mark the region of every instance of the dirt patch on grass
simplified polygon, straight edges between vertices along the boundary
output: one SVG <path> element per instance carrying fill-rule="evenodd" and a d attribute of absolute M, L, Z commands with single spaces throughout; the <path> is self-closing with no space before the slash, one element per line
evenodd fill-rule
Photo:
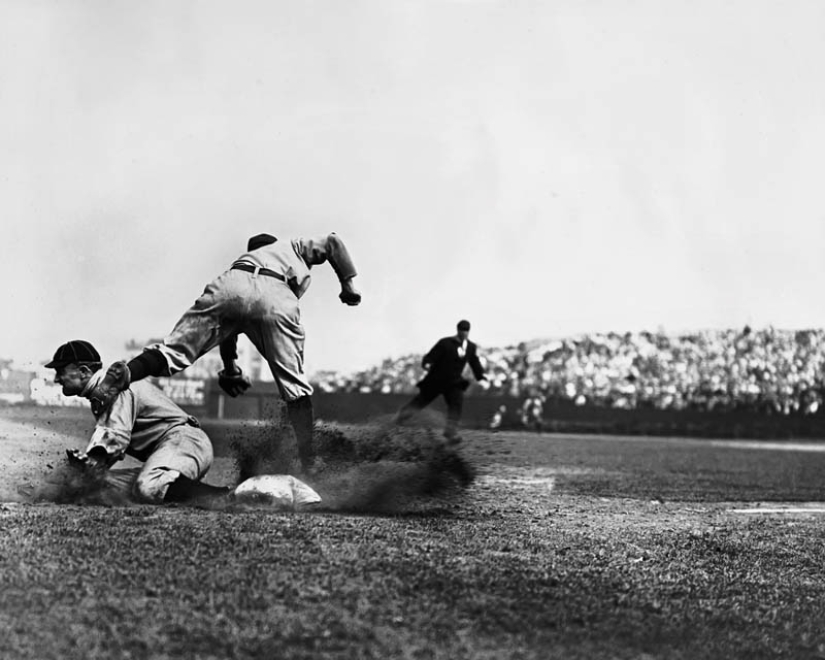
<path fill-rule="evenodd" d="M 429 427 L 399 427 L 384 418 L 371 424 L 342 426 L 330 423 L 317 423 L 315 429 L 315 442 L 326 467 L 311 476 L 301 475 L 291 428 L 281 423 L 240 423 L 233 428 L 229 437 L 231 469 L 224 467 L 219 484 L 233 486 L 250 477 L 263 474 L 292 474 L 309 484 L 322 496 L 322 502 L 311 509 L 317 511 L 392 514 L 445 506 L 471 484 L 476 476 L 476 468 L 459 450 L 446 448 L 439 435 Z M 22 501 L 124 506 L 132 505 L 128 475 L 134 477 L 136 461 L 128 459 L 128 470 L 113 470 L 104 476 L 88 475 L 67 463 L 65 447 L 83 445 L 74 434 L 57 431 L 44 441 L 44 449 L 33 451 L 32 437 L 37 430 L 23 423 L 6 421 L 0 430 L 7 438 L 0 446 L 0 454 L 17 469 L 7 471 L 0 501 Z M 201 498 L 192 504 L 224 510 L 249 509 L 249 504 L 241 505 L 219 499 Z M 75 415 L 68 415 L 65 424 L 76 425 Z M 214 475 L 210 473 L 207 480 L 214 483 Z"/>
<path fill-rule="evenodd" d="M 400 427 L 387 420 L 382 419 L 363 425 L 316 424 L 314 433 L 317 450 L 324 463 L 324 468 L 309 476 L 301 476 L 295 457 L 294 438 L 290 428 L 280 423 L 239 429 L 230 441 L 239 480 L 260 474 L 283 474 L 294 473 L 318 492 L 324 500 L 312 510 L 365 513 L 393 513 L 406 512 L 428 506 L 441 506 L 472 484 L 476 476 L 476 467 L 457 449 L 447 448 L 432 428 Z"/>

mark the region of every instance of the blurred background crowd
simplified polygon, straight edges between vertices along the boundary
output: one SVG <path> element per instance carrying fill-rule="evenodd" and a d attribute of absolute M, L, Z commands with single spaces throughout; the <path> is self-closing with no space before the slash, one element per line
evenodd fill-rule
<path fill-rule="evenodd" d="M 823 330 L 779 330 L 771 328 L 756 330 L 747 327 L 736 330 L 707 331 L 680 335 L 659 332 L 589 334 L 557 340 L 536 341 L 503 348 L 479 349 L 489 380 L 474 387 L 476 392 L 522 398 L 539 397 L 543 400 L 570 400 L 576 403 L 629 409 L 638 408 L 717 410 L 743 409 L 776 414 L 814 413 L 821 408 L 825 396 Z M 422 374 L 421 355 L 408 355 L 350 375 L 327 372 L 315 375 L 314 385 L 323 392 L 412 393 Z"/>

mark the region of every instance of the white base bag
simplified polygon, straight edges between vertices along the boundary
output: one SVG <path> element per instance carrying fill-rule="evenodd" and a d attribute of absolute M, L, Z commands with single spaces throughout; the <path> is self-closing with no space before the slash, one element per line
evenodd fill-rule
<path fill-rule="evenodd" d="M 236 487 L 232 494 L 235 499 L 240 501 L 261 502 L 276 506 L 287 508 L 318 503 L 322 501 L 320 495 L 308 485 L 290 475 L 258 475 L 244 481 Z"/>

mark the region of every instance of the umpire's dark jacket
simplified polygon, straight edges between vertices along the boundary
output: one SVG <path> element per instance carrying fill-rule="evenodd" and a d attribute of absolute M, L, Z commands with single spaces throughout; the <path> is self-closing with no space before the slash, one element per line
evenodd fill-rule
<path fill-rule="evenodd" d="M 440 389 L 458 386 L 465 390 L 470 382 L 462 376 L 465 366 L 469 363 L 475 379 L 479 380 L 484 377 L 484 370 L 478 358 L 476 344 L 468 340 L 463 357 L 459 353 L 461 343 L 457 336 L 449 336 L 439 340 L 427 354 L 422 358 L 422 366 L 429 371 L 418 384 L 419 388 L 425 389 Z"/>

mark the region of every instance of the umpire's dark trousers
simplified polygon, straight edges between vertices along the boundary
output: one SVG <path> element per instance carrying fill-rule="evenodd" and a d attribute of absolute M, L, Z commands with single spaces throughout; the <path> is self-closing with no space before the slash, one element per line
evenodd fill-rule
<path fill-rule="evenodd" d="M 457 435 L 457 430 L 463 407 L 463 400 L 466 387 L 464 383 L 447 384 L 439 383 L 429 383 L 425 381 L 419 384 L 419 393 L 399 410 L 397 422 L 404 423 L 427 406 L 440 395 L 444 397 L 447 407 L 447 423 L 444 434 L 448 437 L 453 437 Z"/>

